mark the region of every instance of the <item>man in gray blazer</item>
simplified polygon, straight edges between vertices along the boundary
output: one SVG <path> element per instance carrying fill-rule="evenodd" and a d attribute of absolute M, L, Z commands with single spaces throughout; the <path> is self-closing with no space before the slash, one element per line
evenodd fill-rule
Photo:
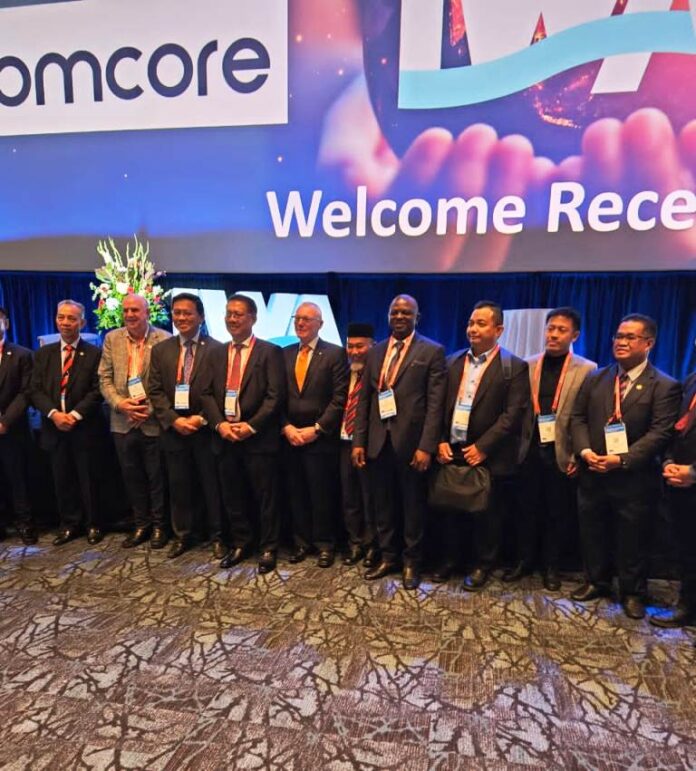
<path fill-rule="evenodd" d="M 110 407 L 110 425 L 126 489 L 134 518 L 134 529 L 121 544 L 125 549 L 137 546 L 151 537 L 151 547 L 162 548 L 167 544 L 166 516 L 164 498 L 164 482 L 159 440 L 160 428 L 149 399 L 149 375 L 151 348 L 171 336 L 167 331 L 153 327 L 149 322 L 149 309 L 145 297 L 129 293 L 123 300 L 124 327 L 110 332 L 105 337 L 99 371 L 100 391 Z"/>
<path fill-rule="evenodd" d="M 571 352 L 572 344 L 580 337 L 581 315 L 572 307 L 558 307 L 546 313 L 545 352 L 528 358 L 530 383 L 532 397 L 523 427 L 520 454 L 522 465 L 519 477 L 520 502 L 516 520 L 517 564 L 503 574 L 503 581 L 512 582 L 531 572 L 537 560 L 540 536 L 543 540 L 542 546 L 544 586 L 550 591 L 558 591 L 561 586 L 559 574 L 560 562 L 570 532 L 574 505 L 577 464 L 572 448 L 570 419 L 576 396 L 587 374 L 597 368 L 596 363 Z"/>

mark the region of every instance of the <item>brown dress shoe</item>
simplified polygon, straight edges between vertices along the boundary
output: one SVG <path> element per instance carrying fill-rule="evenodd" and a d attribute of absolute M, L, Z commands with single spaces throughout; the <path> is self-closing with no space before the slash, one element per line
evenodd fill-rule
<path fill-rule="evenodd" d="M 415 565 L 410 565 L 408 564 L 404 566 L 403 571 L 402 578 L 404 589 L 409 590 L 413 590 L 417 589 L 421 581 L 420 569 Z"/>
<path fill-rule="evenodd" d="M 297 564 L 305 560 L 309 553 L 309 549 L 301 546 L 296 548 L 294 552 L 288 557 L 288 562 L 292 564 Z"/>
<path fill-rule="evenodd" d="M 102 541 L 104 537 L 104 535 L 100 528 L 96 527 L 89 527 L 87 534 L 87 541 L 89 545 L 94 545 Z"/>
<path fill-rule="evenodd" d="M 622 606 L 627 617 L 636 620 L 643 619 L 646 613 L 645 606 L 641 598 L 636 595 L 626 595 L 622 601 Z"/>
<path fill-rule="evenodd" d="M 587 602 L 602 597 L 609 596 L 610 592 L 607 586 L 586 582 L 574 591 L 572 592 L 570 596 L 572 600 L 580 602 Z"/>
<path fill-rule="evenodd" d="M 342 561 L 344 565 L 354 565 L 358 563 L 363 557 L 364 553 L 362 546 L 359 544 L 352 544 L 347 555 L 345 555 Z"/>
<path fill-rule="evenodd" d="M 656 615 L 651 616 L 649 620 L 650 624 L 657 627 L 666 629 L 677 628 L 696 625 L 696 610 L 692 610 L 682 606 L 677 606 L 675 609 Z"/>
<path fill-rule="evenodd" d="M 478 567 L 465 577 L 462 583 L 462 588 L 466 591 L 477 591 L 483 588 L 487 582 L 491 572 L 487 569 L 482 567 Z"/>
<path fill-rule="evenodd" d="M 228 548 L 221 540 L 217 539 L 213 542 L 212 551 L 212 555 L 214 560 L 222 560 L 228 554 Z"/>
<path fill-rule="evenodd" d="M 318 557 L 317 566 L 321 568 L 328 568 L 332 566 L 334 562 L 335 556 L 333 550 L 321 550 Z"/>
<path fill-rule="evenodd" d="M 381 561 L 380 563 L 371 569 L 365 572 L 364 577 L 367 580 L 374 580 L 382 578 L 396 571 L 397 566 L 393 563 L 385 561 Z"/>
<path fill-rule="evenodd" d="M 150 539 L 150 548 L 155 550 L 162 549 L 167 545 L 169 539 L 167 532 L 163 527 L 154 527 L 152 531 L 152 535 Z"/>
<path fill-rule="evenodd" d="M 170 560 L 178 557 L 182 555 L 189 548 L 189 544 L 185 540 L 177 538 L 172 542 L 169 550 L 167 556 Z"/>
<path fill-rule="evenodd" d="M 220 562 L 220 568 L 226 569 L 234 566 L 242 562 L 248 555 L 248 550 L 243 547 L 236 547 L 228 552 Z"/>
<path fill-rule="evenodd" d="M 53 545 L 57 546 L 62 545 L 78 537 L 79 533 L 76 529 L 68 528 L 63 528 L 56 536 L 53 541 Z"/>
<path fill-rule="evenodd" d="M 258 569 L 259 574 L 266 574 L 276 569 L 276 553 L 270 549 L 266 551 L 262 552 L 259 558 Z"/>
<path fill-rule="evenodd" d="M 141 544 L 148 540 L 150 532 L 150 527 L 138 527 L 123 540 L 121 544 L 122 548 L 132 548 Z"/>

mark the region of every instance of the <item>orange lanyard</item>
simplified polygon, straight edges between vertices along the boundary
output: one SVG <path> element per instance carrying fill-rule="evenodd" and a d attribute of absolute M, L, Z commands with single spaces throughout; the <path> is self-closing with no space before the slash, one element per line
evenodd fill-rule
<path fill-rule="evenodd" d="M 485 372 L 499 352 L 500 347 L 496 345 L 492 352 L 487 358 L 480 370 L 478 377 L 474 385 L 473 392 L 471 398 L 471 405 L 474 402 L 478 388 Z M 464 396 L 464 390 L 468 381 L 467 375 L 470 364 L 470 359 L 469 352 L 466 353 L 463 371 L 458 394 L 458 402 L 465 401 L 461 398 Z"/>
<path fill-rule="evenodd" d="M 145 350 L 146 337 L 137 344 L 128 337 L 127 339 L 128 349 L 128 372 L 127 376 L 129 380 L 133 376 L 141 376 Z M 135 346 L 137 350 L 136 357 L 137 369 L 135 375 L 132 374 L 133 372 L 132 366 L 133 362 L 133 347 Z"/>
<path fill-rule="evenodd" d="M 541 407 L 539 401 L 539 394 L 540 382 L 543 364 L 546 354 L 543 354 L 538 361 L 535 369 L 533 389 L 532 395 L 534 411 L 537 416 L 541 414 Z M 566 356 L 559 378 L 551 408 L 552 415 L 556 413 L 560 399 L 562 389 L 572 356 L 570 351 Z"/>
<path fill-rule="evenodd" d="M 243 348 L 238 351 L 232 349 L 235 343 L 231 342 L 228 345 L 228 361 L 226 383 L 226 390 L 230 390 L 230 385 L 234 355 L 238 354 L 241 358 L 242 354 Z M 252 335 L 248 347 L 249 351 L 245 361 L 242 357 L 240 363 L 240 388 L 244 373 L 256 341 L 255 337 Z"/>

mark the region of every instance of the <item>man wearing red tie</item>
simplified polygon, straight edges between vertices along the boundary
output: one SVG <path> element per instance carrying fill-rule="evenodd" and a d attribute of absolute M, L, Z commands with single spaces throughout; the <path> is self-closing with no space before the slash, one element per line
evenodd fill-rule
<path fill-rule="evenodd" d="M 612 559 L 615 555 L 620 600 L 628 618 L 641 619 L 645 614 L 644 600 L 647 578 L 647 545 L 651 512 L 659 489 L 658 457 L 668 444 L 678 415 L 681 392 L 680 384 L 651 365 L 648 356 L 655 343 L 658 329 L 654 320 L 641 314 L 631 314 L 623 318 L 613 338 L 613 352 L 616 363 L 589 374 L 586 378 L 575 401 L 571 422 L 574 452 L 581 460 L 579 475 L 578 509 L 582 550 L 585 564 L 586 582 L 571 595 L 574 600 L 585 602 L 609 594 L 612 575 Z"/>
<path fill-rule="evenodd" d="M 443 346 L 415 332 L 420 315 L 416 300 L 408 295 L 399 295 L 390 303 L 388 319 L 391 332 L 390 338 L 377 344 L 368 355 L 359 403 L 353 440 L 352 461 L 358 469 L 369 468 L 381 557 L 381 562 L 364 573 L 367 580 L 379 579 L 396 570 L 399 563 L 403 563 L 403 587 L 414 591 L 420 584 L 426 497 L 426 474 L 438 445 L 446 385 L 445 359 Z"/>
<path fill-rule="evenodd" d="M 64 300 L 57 305 L 56 324 L 61 341 L 43 346 L 36 352 L 30 387 L 31 402 L 42 415 L 41 446 L 50 453 L 60 524 L 59 533 L 53 541 L 54 545 L 61 545 L 77 537 L 83 527 L 87 526 L 87 541 L 94 545 L 103 539 L 98 494 L 100 449 L 105 438 L 100 406 L 102 401 L 99 389 L 98 370 L 100 350 L 80 339 L 80 330 L 85 326 L 84 305 L 72 300 Z"/>
<path fill-rule="evenodd" d="M 663 464 L 663 477 L 667 485 L 674 529 L 677 540 L 681 575 L 681 588 L 679 601 L 676 608 L 669 613 L 652 616 L 649 622 L 657 627 L 670 628 L 696 624 L 696 371 L 685 380 L 684 393 L 679 418 L 675 426 L 675 433 Z"/>
<path fill-rule="evenodd" d="M 278 455 L 280 447 L 280 415 L 285 396 L 285 383 L 282 351 L 278 346 L 253 336 L 253 327 L 257 318 L 257 307 L 253 299 L 236 293 L 227 300 L 225 322 L 233 341 L 209 352 L 202 381 L 203 385 L 202 405 L 206 419 L 214 430 L 213 447 L 231 544 L 230 552 L 220 561 L 220 567 L 229 568 L 239 563 L 251 554 L 255 539 L 259 542 L 259 573 L 267 573 L 275 569 L 279 535 L 278 494 L 279 482 Z M 254 508 L 259 510 L 259 522 L 256 528 L 252 514 Z"/>
<path fill-rule="evenodd" d="M 355 565 L 364 557 L 363 566 L 372 567 L 378 562 L 378 549 L 374 519 L 370 497 L 367 470 L 355 468 L 351 461 L 352 442 L 359 398 L 367 355 L 374 344 L 374 329 L 371 324 L 359 323 L 352 323 L 348 325 L 346 349 L 350 365 L 350 378 L 347 402 L 341 427 L 340 471 L 343 518 L 348 536 L 348 552 L 342 562 L 347 565 Z"/>

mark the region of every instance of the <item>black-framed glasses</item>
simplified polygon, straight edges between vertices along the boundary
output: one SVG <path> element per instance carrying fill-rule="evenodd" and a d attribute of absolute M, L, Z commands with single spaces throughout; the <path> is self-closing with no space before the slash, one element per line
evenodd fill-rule
<path fill-rule="evenodd" d="M 628 334 L 622 333 L 617 333 L 612 336 L 612 340 L 615 342 L 624 341 L 631 343 L 635 342 L 640 339 L 645 340 L 652 339 L 648 336 L 640 335 L 629 333 Z"/>

